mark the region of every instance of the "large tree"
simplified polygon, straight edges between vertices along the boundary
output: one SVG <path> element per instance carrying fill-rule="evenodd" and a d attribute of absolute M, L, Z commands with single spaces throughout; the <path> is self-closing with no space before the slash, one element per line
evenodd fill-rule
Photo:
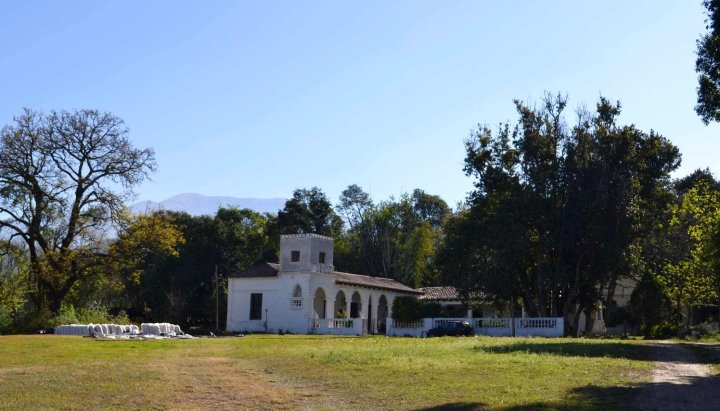
<path fill-rule="evenodd" d="M 356 257 L 353 261 L 353 271 L 375 276 L 383 276 L 393 278 L 410 286 L 430 285 L 436 281 L 435 260 L 435 251 L 441 239 L 442 227 L 451 210 L 439 196 L 429 194 L 419 189 L 414 190 L 412 194 L 403 194 L 399 200 L 391 199 L 374 204 L 369 195 L 356 185 L 351 185 L 341 194 L 337 208 L 342 212 L 349 226 L 346 236 L 349 243 L 350 254 Z"/>
<path fill-rule="evenodd" d="M 706 25 L 707 33 L 697 40 L 697 51 L 696 70 L 698 74 L 697 103 L 695 110 L 705 124 L 720 120 L 720 0 L 704 0 L 703 4 L 707 13 Z"/>
<path fill-rule="evenodd" d="M 668 243 L 668 249 L 675 252 L 667 253 L 666 264 L 658 273 L 657 278 L 672 303 L 680 326 L 685 327 L 693 324 L 693 314 L 696 307 L 716 305 L 718 300 L 718 263 L 720 259 L 720 244 L 717 240 L 720 229 L 720 191 L 712 176 L 700 175 L 706 178 L 696 178 L 694 185 L 681 195 L 679 202 L 671 207 L 671 215 L 667 236 L 673 240 Z"/>
<path fill-rule="evenodd" d="M 93 277 L 83 282 L 74 292 L 79 293 L 84 290 L 93 297 L 94 301 L 107 304 L 115 308 L 122 308 L 136 317 L 141 316 L 145 307 L 154 306 L 157 302 L 152 300 L 152 293 L 165 288 L 160 284 L 152 284 L 148 287 L 149 280 L 147 277 L 177 260 L 179 256 L 179 248 L 185 243 L 185 238 L 174 220 L 174 215 L 163 211 L 143 215 L 126 215 L 121 219 L 117 237 L 109 247 L 109 257 L 104 265 L 104 275 Z M 81 307 L 84 301 L 74 301 Z"/>
<path fill-rule="evenodd" d="M 0 334 L 13 330 L 15 323 L 25 304 L 29 290 L 29 285 L 27 281 L 29 266 L 27 257 L 23 250 L 16 246 L 11 244 L 6 244 L 5 247 L 6 252 L 0 254 Z"/>
<path fill-rule="evenodd" d="M 223 321 L 227 307 L 226 288 L 228 276 L 261 261 L 266 261 L 273 250 L 267 231 L 267 217 L 250 209 L 220 208 L 214 216 L 191 216 L 187 213 L 163 211 L 131 218 L 121 229 L 118 237 L 111 245 L 111 261 L 115 264 L 111 271 L 119 274 L 124 282 L 119 305 L 114 307 L 125 309 L 131 317 L 137 320 L 160 321 L 172 321 L 185 326 L 214 327 L 216 315 Z"/>
<path fill-rule="evenodd" d="M 30 258 L 35 303 L 38 308 L 47 307 L 53 312 L 59 309 L 64 297 L 81 277 L 94 273 L 95 257 L 102 243 L 99 239 L 101 233 L 106 230 L 116 214 L 133 194 L 133 188 L 147 177 L 156 167 L 152 149 L 140 149 L 133 146 L 129 139 L 129 132 L 123 121 L 114 115 L 93 110 L 85 110 L 52 112 L 47 115 L 27 109 L 10 124 L 2 129 L 0 139 L 0 232 L 11 241 L 21 241 L 27 248 Z"/>
<path fill-rule="evenodd" d="M 526 309 L 532 315 L 542 316 L 563 314 L 571 327 L 577 323 L 577 315 L 571 319 L 569 315 L 576 305 L 588 312 L 600 298 L 608 305 L 618 278 L 628 275 L 634 248 L 652 219 L 648 217 L 662 202 L 670 182 L 669 173 L 679 166 L 679 152 L 669 141 L 653 132 L 647 133 L 630 126 L 616 124 L 621 108 L 601 97 L 595 113 L 580 112 L 577 123 L 571 126 L 564 121 L 565 97 L 548 95 L 538 109 L 519 101 L 515 102 L 519 118 L 516 124 L 503 124 L 495 134 L 487 127 L 480 127 L 467 141 L 466 173 L 475 178 L 475 189 L 468 197 L 469 208 L 458 222 L 450 225 L 447 244 L 455 247 L 442 254 L 450 281 L 455 275 L 457 285 L 504 296 L 521 296 Z M 461 255 L 458 248 L 464 244 L 470 254 Z"/>
<path fill-rule="evenodd" d="M 340 235 L 342 231 L 343 221 L 335 212 L 332 205 L 323 191 L 319 187 L 314 187 L 310 189 L 296 189 L 291 199 L 287 200 L 283 209 L 279 211 L 277 218 L 277 229 L 283 234 L 312 233 L 336 237 Z"/>

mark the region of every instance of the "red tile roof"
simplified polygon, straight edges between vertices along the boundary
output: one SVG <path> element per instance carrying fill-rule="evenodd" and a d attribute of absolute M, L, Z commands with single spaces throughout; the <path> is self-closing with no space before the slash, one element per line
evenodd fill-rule
<path fill-rule="evenodd" d="M 462 300 L 459 292 L 455 287 L 447 286 L 445 287 L 424 287 L 416 289 L 424 294 L 418 297 L 418 299 L 424 301 L 458 301 Z M 470 295 L 471 300 L 479 300 L 481 301 L 486 299 L 485 295 L 479 292 L 475 292 Z"/>
<path fill-rule="evenodd" d="M 338 272 L 334 272 L 336 278 L 335 283 L 340 284 L 353 285 L 387 290 L 411 294 L 421 294 L 421 292 L 412 288 L 406 286 L 392 279 L 380 277 L 375 277 L 350 273 Z"/>
<path fill-rule="evenodd" d="M 458 291 L 455 287 L 424 287 L 416 289 L 423 294 L 417 299 L 425 301 L 453 301 L 462 300 Z"/>
<path fill-rule="evenodd" d="M 422 292 L 406 286 L 394 280 L 387 278 L 377 277 L 334 271 L 335 283 L 341 284 L 380 289 L 393 291 L 402 293 L 419 295 Z M 279 264 L 273 263 L 261 263 L 242 271 L 230 275 L 230 278 L 263 278 L 276 277 L 280 269 Z"/>

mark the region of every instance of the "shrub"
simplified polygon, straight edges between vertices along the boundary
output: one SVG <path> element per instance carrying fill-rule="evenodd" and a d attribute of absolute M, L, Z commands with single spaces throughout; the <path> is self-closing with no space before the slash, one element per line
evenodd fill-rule
<path fill-rule="evenodd" d="M 677 325 L 667 320 L 666 320 L 650 328 L 650 336 L 654 338 L 670 338 L 678 335 L 678 329 Z"/>
<path fill-rule="evenodd" d="M 32 304 L 28 304 L 21 310 L 14 315 L 14 320 L 11 332 L 14 333 L 36 333 L 42 330 L 48 330 L 52 328 L 51 322 L 52 316 L 49 310 L 45 309 L 37 309 Z"/>
<path fill-rule="evenodd" d="M 434 302 L 430 302 L 426 303 L 421 303 L 421 318 L 434 318 L 442 316 L 442 307 L 440 303 Z"/>
<path fill-rule="evenodd" d="M 53 327 L 65 324 L 76 324 L 80 323 L 74 307 L 71 303 L 70 305 L 63 305 L 57 314 L 49 321 L 48 326 Z"/>
<path fill-rule="evenodd" d="M 130 324 L 130 320 L 125 312 L 121 311 L 115 316 L 110 315 L 107 309 L 101 305 L 95 304 L 87 308 L 81 308 L 77 309 L 71 304 L 67 305 L 63 305 L 57 315 L 52 318 L 49 322 L 49 326 L 52 327 L 64 324 L 78 324 L 103 323 Z"/>
<path fill-rule="evenodd" d="M 77 309 L 77 316 L 79 323 L 85 324 L 94 323 L 112 323 L 112 317 L 108 313 L 107 309 L 99 305 L 92 305 L 87 308 L 81 308 Z"/>
<path fill-rule="evenodd" d="M 415 297 L 409 296 L 397 296 L 393 302 L 392 314 L 392 318 L 397 321 L 404 322 L 410 322 L 417 321 L 423 318 L 421 310 L 421 303 Z"/>
<path fill-rule="evenodd" d="M 9 332 L 13 323 L 10 314 L 4 309 L 2 305 L 0 305 L 0 334 L 4 334 Z"/>
<path fill-rule="evenodd" d="M 131 324 L 131 322 L 127 314 L 124 310 L 120 310 L 118 314 L 112 317 L 111 318 L 111 322 L 115 324 L 126 325 Z"/>
<path fill-rule="evenodd" d="M 628 309 L 629 319 L 640 324 L 645 336 L 654 336 L 654 330 L 659 330 L 663 328 L 663 319 L 668 317 L 669 313 L 669 307 L 668 302 L 659 283 L 650 275 L 645 275 L 638 284 L 632 294 Z"/>

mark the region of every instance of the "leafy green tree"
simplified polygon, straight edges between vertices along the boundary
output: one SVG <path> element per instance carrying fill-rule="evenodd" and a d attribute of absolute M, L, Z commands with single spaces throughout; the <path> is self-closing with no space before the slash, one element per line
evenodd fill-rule
<path fill-rule="evenodd" d="M 9 244 L 5 246 L 7 252 L 0 255 L 0 334 L 12 331 L 18 331 L 20 327 L 18 320 L 22 315 L 23 307 L 26 305 L 28 296 L 31 291 L 29 280 L 29 264 L 26 253 L 21 249 L 15 245 Z"/>
<path fill-rule="evenodd" d="M 215 307 L 213 295 L 216 290 L 214 279 L 215 265 L 223 265 L 223 245 L 220 240 L 215 219 L 210 216 L 191 216 L 185 213 L 172 213 L 173 220 L 183 234 L 186 242 L 179 247 L 179 258 L 169 260 L 162 266 L 150 272 L 150 280 L 147 285 L 149 293 L 153 297 L 147 301 L 148 313 L 151 319 L 169 318 L 183 325 L 206 327 L 214 324 Z"/>
<path fill-rule="evenodd" d="M 442 238 L 442 227 L 451 210 L 440 197 L 428 194 L 418 188 L 411 194 L 403 194 L 399 200 L 391 199 L 374 204 L 369 195 L 356 185 L 351 185 L 342 193 L 337 207 L 348 222 L 349 228 L 345 235 L 349 243 L 349 254 L 360 256 L 360 261 L 352 260 L 354 271 L 374 276 L 383 276 L 392 278 L 414 287 L 433 284 L 438 280 L 435 265 L 435 253 Z"/>
<path fill-rule="evenodd" d="M 428 221 L 423 221 L 416 225 L 407 236 L 405 242 L 400 245 L 400 249 L 396 265 L 402 282 L 407 285 L 414 288 L 429 284 L 434 282 L 434 273 L 433 260 L 436 253 L 436 234 Z"/>
<path fill-rule="evenodd" d="M 704 0 L 703 4 L 706 10 L 707 17 L 705 21 L 708 32 L 697 40 L 697 50 L 696 71 L 698 75 L 697 100 L 696 111 L 706 125 L 713 121 L 720 121 L 720 0 Z"/>
<path fill-rule="evenodd" d="M 84 277 L 96 274 L 99 263 L 95 257 L 102 246 L 102 234 L 132 193 L 132 189 L 156 169 L 153 150 L 134 148 L 129 139 L 129 132 L 122 120 L 109 113 L 87 110 L 52 112 L 46 115 L 30 110 L 26 110 L 0 132 L 0 230 L 9 235 L 8 242 L 23 241 L 30 256 L 31 278 L 34 288 L 33 299 L 37 308 L 46 307 L 55 312 L 59 309 L 64 298 L 76 282 Z"/>
<path fill-rule="evenodd" d="M 221 208 L 217 211 L 214 220 L 221 257 L 219 270 L 223 273 L 230 273 L 243 270 L 255 264 L 267 260 L 272 248 L 272 242 L 268 234 L 267 227 L 268 221 L 266 217 L 249 209 L 231 208 Z"/>
<path fill-rule="evenodd" d="M 365 214 L 375 206 L 369 194 L 363 191 L 361 187 L 355 184 L 353 184 L 344 189 L 339 198 L 339 203 L 336 208 L 344 217 L 349 226 L 350 230 L 357 226 L 362 226 L 365 221 Z"/>
<path fill-rule="evenodd" d="M 343 223 L 342 219 L 336 214 L 330 202 L 322 190 L 317 187 L 309 189 L 299 189 L 295 190 L 291 199 L 287 200 L 283 209 L 279 211 L 277 218 L 277 228 L 281 234 L 313 233 L 335 237 L 340 235 L 342 231 Z"/>
<path fill-rule="evenodd" d="M 336 265 L 345 271 L 375 275 L 379 275 L 379 257 L 376 251 L 377 235 L 373 222 L 369 220 L 375 205 L 369 194 L 363 191 L 360 186 L 354 184 L 347 187 L 341 194 L 336 208 L 343 217 L 348 228 L 340 239 L 344 246 L 339 254 L 336 250 Z"/>
<path fill-rule="evenodd" d="M 673 184 L 675 191 L 681 196 L 683 195 L 699 183 L 703 182 L 712 190 L 720 190 L 720 181 L 717 181 L 711 171 L 707 168 L 705 169 L 697 169 L 687 176 L 677 179 Z"/>
<path fill-rule="evenodd" d="M 669 259 L 665 269 L 659 272 L 658 281 L 674 306 L 676 314 L 682 318 L 681 325 L 685 328 L 693 323 L 693 307 L 718 304 L 718 276 L 717 263 L 719 247 L 716 241 L 720 227 L 720 192 L 705 180 L 699 179 L 682 197 L 680 203 L 672 207 L 672 218 L 669 229 L 686 237 L 686 241 L 676 242 L 672 246 L 680 249 L 674 258 Z"/>
<path fill-rule="evenodd" d="M 265 259 L 275 253 L 268 232 L 268 218 L 251 210 L 232 208 L 220 208 L 214 216 L 200 216 L 194 217 L 182 212 L 159 212 L 136 218 L 111 247 L 111 252 L 119 254 L 117 271 L 126 270 L 129 274 L 123 276 L 134 281 L 126 281 L 122 294 L 129 303 L 123 307 L 133 319 L 172 321 L 185 326 L 214 328 L 216 313 L 221 320 L 226 319 L 227 299 L 227 277 Z M 217 297 L 219 312 L 215 313 Z"/>
<path fill-rule="evenodd" d="M 95 302 L 106 302 L 137 313 L 145 306 L 148 293 L 146 273 L 153 271 L 170 259 L 173 260 L 179 257 L 179 248 L 185 241 L 183 234 L 173 220 L 172 216 L 163 212 L 155 212 L 147 215 L 125 215 L 120 225 L 121 229 L 118 233 L 118 238 L 110 245 L 108 253 L 109 257 L 106 267 L 106 275 L 93 277 L 94 281 L 84 289 L 110 291 L 110 295 L 94 299 Z M 124 295 L 127 300 L 121 301 L 113 300 L 112 296 Z"/>
<path fill-rule="evenodd" d="M 442 227 L 446 219 L 451 214 L 451 210 L 445 201 L 437 195 L 431 195 L 420 189 L 415 189 L 411 195 L 411 199 L 416 220 L 422 223 L 427 222 L 432 228 L 437 229 Z"/>
<path fill-rule="evenodd" d="M 579 312 L 590 310 L 599 299 L 609 298 L 619 278 L 630 274 L 632 251 L 651 219 L 648 215 L 670 185 L 669 173 L 679 166 L 679 152 L 669 141 L 653 132 L 645 133 L 632 126 L 617 125 L 620 107 L 601 97 L 594 114 L 580 111 L 577 124 L 570 126 L 564 121 L 565 97 L 547 95 L 539 109 L 519 101 L 515 102 L 519 118 L 516 124 L 502 124 L 496 134 L 483 125 L 467 139 L 465 172 L 474 178 L 475 189 L 468 197 L 469 209 L 457 224 L 452 224 L 443 258 L 447 278 L 459 271 L 464 278 L 488 281 L 474 286 L 485 292 L 521 296 L 526 310 L 532 315 L 564 315 L 570 330 L 576 325 Z M 455 261 L 463 245 L 474 253 Z M 500 285 L 492 283 L 495 279 L 506 284 Z M 461 279 L 467 288 L 474 287 Z"/>
<path fill-rule="evenodd" d="M 666 297 L 662 287 L 653 275 L 644 275 L 637 284 L 632 294 L 629 307 L 631 313 L 639 324 L 641 332 L 648 337 L 652 336 L 652 330 L 666 319 L 669 311 Z"/>

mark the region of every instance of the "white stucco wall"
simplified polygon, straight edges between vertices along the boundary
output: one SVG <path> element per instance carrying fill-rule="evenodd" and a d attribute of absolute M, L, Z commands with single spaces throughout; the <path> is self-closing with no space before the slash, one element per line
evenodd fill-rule
<path fill-rule="evenodd" d="M 280 239 L 280 270 L 283 272 L 306 272 L 311 271 L 330 272 L 334 271 L 333 265 L 334 261 L 333 250 L 333 238 L 312 234 L 299 234 L 297 235 L 283 235 Z M 291 259 L 291 255 L 294 250 L 300 252 L 300 260 L 294 263 Z M 319 262 L 320 253 L 325 253 L 325 259 L 324 263 Z"/>
<path fill-rule="evenodd" d="M 354 334 L 377 331 L 378 325 L 384 323 L 386 318 L 391 316 L 393 299 L 400 293 L 372 288 L 362 285 L 344 285 L 336 284 L 337 277 L 334 273 L 333 260 L 333 240 L 329 237 L 312 234 L 282 235 L 280 241 L 280 269 L 276 277 L 252 278 L 229 278 L 228 301 L 227 330 L 238 332 L 277 332 L 281 330 L 293 333 L 315 333 Z M 348 322 L 316 321 L 317 320 L 330 320 L 338 316 L 338 308 L 350 315 L 351 301 L 356 292 L 360 299 L 359 321 Z M 250 303 L 252 293 L 262 293 L 262 315 L 260 320 L 250 320 Z M 301 303 L 293 297 L 293 292 L 297 284 L 302 288 Z M 343 292 L 346 303 L 336 307 L 336 301 L 339 291 Z M 316 291 L 323 289 L 325 304 L 320 299 L 315 300 Z M 292 251 L 299 252 L 299 261 L 292 262 Z M 386 302 L 386 309 L 380 309 L 379 304 L 383 295 Z M 340 329 L 338 324 L 352 324 L 344 329 Z M 320 253 L 324 253 L 325 263 L 320 262 Z"/>
<path fill-rule="evenodd" d="M 359 295 L 361 300 L 360 319 L 371 318 L 373 326 L 378 327 L 379 305 L 382 295 L 387 303 L 386 313 L 380 313 L 380 323 L 391 315 L 393 300 L 399 293 L 383 290 L 371 289 L 364 287 L 335 284 L 335 274 L 316 272 L 291 272 L 279 272 L 277 277 L 261 278 L 233 278 L 229 279 L 227 330 L 233 332 L 277 332 L 281 330 L 293 333 L 309 333 L 318 331 L 311 329 L 312 321 L 320 318 L 331 319 L 336 317 L 335 303 L 339 291 L 342 291 L 348 303 L 356 291 Z M 263 293 L 262 318 L 258 320 L 249 320 L 251 293 Z M 325 314 L 316 312 L 314 305 L 315 295 L 320 288 L 325 292 Z M 302 288 L 302 304 L 300 308 L 291 307 L 291 300 L 296 284 Z M 342 309 L 349 314 L 349 303 Z"/>
<path fill-rule="evenodd" d="M 282 330 L 298 333 L 306 333 L 309 326 L 308 320 L 311 307 L 311 300 L 309 292 L 308 274 L 300 273 L 268 278 L 233 278 L 229 279 L 227 331 L 274 332 Z M 250 320 L 250 296 L 254 293 L 263 293 L 261 316 L 261 320 Z M 292 294 L 296 284 L 302 288 L 302 306 L 298 308 L 290 306 Z"/>

